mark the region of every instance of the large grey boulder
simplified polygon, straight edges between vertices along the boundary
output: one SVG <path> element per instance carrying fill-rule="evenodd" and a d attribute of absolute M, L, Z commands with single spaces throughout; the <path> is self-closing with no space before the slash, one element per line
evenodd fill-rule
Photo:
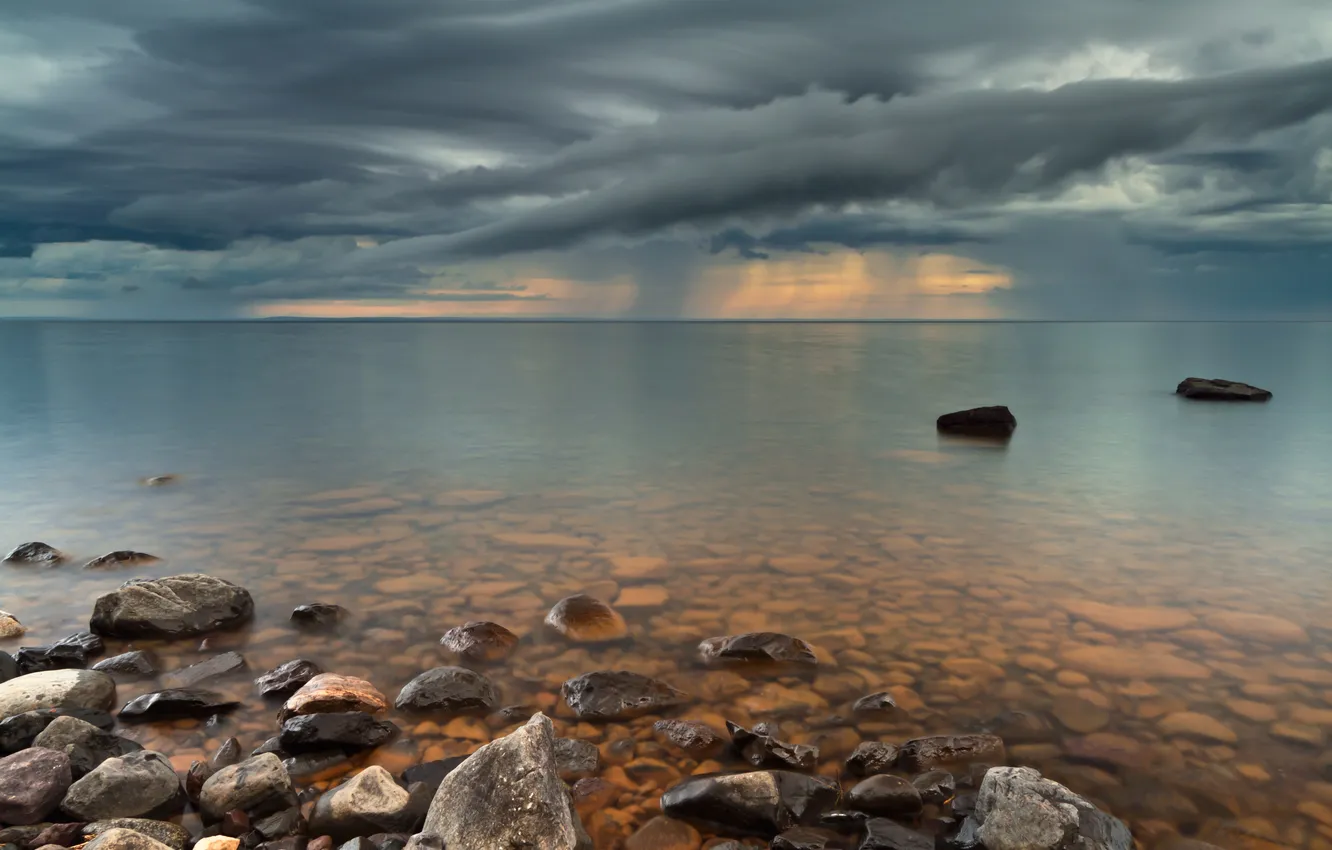
<path fill-rule="evenodd" d="M 96 601 L 90 623 L 91 630 L 97 634 L 121 637 L 161 637 L 168 638 L 198 635 L 217 629 L 233 627 L 249 620 L 253 613 L 253 600 L 248 591 L 228 581 L 201 574 L 188 574 L 154 579 L 132 580 Z"/>
<path fill-rule="evenodd" d="M 168 845 L 164 844 L 141 832 L 123 828 L 114 828 L 101 833 L 95 838 L 84 846 L 83 850 L 174 850 Z"/>
<path fill-rule="evenodd" d="M 116 818 L 157 818 L 176 814 L 184 808 L 186 797 L 174 769 L 165 755 L 152 751 L 143 751 L 108 760 L 72 785 L 60 806 L 71 817 L 88 822 Z"/>
<path fill-rule="evenodd" d="M 1024 767 L 995 767 L 986 772 L 978 797 L 974 817 L 978 825 L 977 836 L 988 850 L 1132 850 L 1132 836 L 1123 822 L 1103 812 L 1061 784 L 1045 778 L 1036 770 Z"/>
<path fill-rule="evenodd" d="M 412 833 L 420 824 L 430 803 L 427 790 L 424 799 L 415 797 L 400 785 L 386 769 L 380 766 L 372 766 L 363 770 L 347 782 L 328 791 L 319 798 L 311 819 L 310 830 L 313 835 L 329 835 L 339 844 L 359 836 L 369 836 L 381 833 Z"/>
<path fill-rule="evenodd" d="M 74 777 L 81 778 L 107 760 L 143 749 L 141 745 L 124 739 L 73 716 L 62 716 L 55 718 L 34 740 L 32 746 L 62 752 L 69 757 Z"/>
<path fill-rule="evenodd" d="M 200 796 L 200 809 L 206 821 L 219 821 L 229 811 L 242 810 L 253 819 L 286 810 L 297 804 L 296 794 L 289 774 L 276 754 L 264 753 L 232 766 L 221 768 L 204 783 Z"/>
<path fill-rule="evenodd" d="M 550 719 L 537 713 L 521 728 L 480 748 L 444 778 L 433 800 L 422 831 L 440 837 L 448 850 L 510 850 L 514 847 L 529 847 L 546 850 L 591 850 L 591 845 L 573 808 L 566 786 L 559 777 L 554 748 L 555 734 Z"/>
<path fill-rule="evenodd" d="M 53 708 L 73 708 L 106 711 L 115 703 L 115 682 L 108 674 L 87 670 L 63 669 L 37 672 L 21 676 L 0 684 L 0 719 L 35 710 Z"/>
<path fill-rule="evenodd" d="M 43 822 L 57 807 L 73 780 L 69 760 L 63 753 L 44 749 L 28 749 L 0 759 L 0 824 L 27 825 Z"/>

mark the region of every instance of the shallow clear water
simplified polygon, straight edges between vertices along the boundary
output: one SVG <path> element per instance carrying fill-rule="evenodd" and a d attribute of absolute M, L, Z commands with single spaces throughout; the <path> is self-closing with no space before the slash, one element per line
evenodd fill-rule
<path fill-rule="evenodd" d="M 445 661 L 437 638 L 466 619 L 493 618 L 527 638 L 516 657 L 491 673 L 508 703 L 553 707 L 561 680 L 592 669 L 625 668 L 661 676 L 697 697 L 683 715 L 751 721 L 777 716 L 788 738 L 821 742 L 828 771 L 858 739 L 1012 726 L 1004 712 L 1029 711 L 1024 734 L 1010 735 L 1010 758 L 1037 766 L 1127 818 L 1147 845 L 1178 831 L 1241 847 L 1263 841 L 1328 848 L 1332 830 L 1307 803 L 1332 800 L 1321 775 L 1323 734 L 1332 726 L 1332 655 L 1327 646 L 1329 525 L 1332 496 L 1332 326 L 1313 324 L 776 324 L 0 324 L 0 547 L 41 539 L 83 560 L 119 548 L 160 554 L 163 565 L 113 573 L 0 568 L 0 607 L 19 616 L 31 633 L 0 648 L 37 644 L 84 626 L 94 598 L 130 576 L 205 571 L 249 586 L 260 610 L 248 631 L 157 649 L 170 667 L 238 646 L 256 673 L 299 654 L 372 681 L 390 696 L 415 673 Z M 742 691 L 696 666 L 693 647 L 712 635 L 770 627 L 809 639 L 834 663 L 812 681 L 752 679 Z M 625 601 L 632 645 L 570 649 L 539 629 L 549 605 L 578 590 Z M 214 684 L 249 701 L 221 730 L 185 724 L 134 731 L 183 761 L 228 733 L 255 747 L 275 726 L 243 678 Z M 472 750 L 493 730 L 396 719 L 410 734 L 376 758 L 393 765 Z M 992 402 L 1010 405 L 1020 424 L 1007 446 L 940 439 L 932 424 L 939 413 Z M 1173 386 L 1187 375 L 1245 380 L 1276 392 L 1270 404 L 1219 405 L 1178 400 Z M 921 703 L 888 726 L 837 720 L 856 697 L 894 685 Z M 335 639 L 305 637 L 285 625 L 293 604 L 340 601 L 356 614 Z M 618 805 L 628 827 L 650 816 L 656 788 L 631 781 Z M 625 724 L 651 758 L 650 719 Z M 141 476 L 180 474 L 171 487 L 141 487 Z M 1225 615 L 1237 611 L 1279 617 L 1284 626 Z M 625 730 L 581 728 L 580 735 L 605 737 Z M 125 699 L 152 684 L 123 685 Z"/>

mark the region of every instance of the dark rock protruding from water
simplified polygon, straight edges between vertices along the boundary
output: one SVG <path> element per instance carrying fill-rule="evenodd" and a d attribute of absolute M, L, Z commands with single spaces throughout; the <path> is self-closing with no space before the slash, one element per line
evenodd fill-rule
<path fill-rule="evenodd" d="M 69 757 L 74 779 L 83 777 L 107 760 L 142 750 L 142 746 L 137 743 L 124 739 L 76 717 L 64 716 L 56 718 L 40 733 L 34 738 L 32 746 L 63 752 Z"/>
<path fill-rule="evenodd" d="M 685 693 L 662 681 L 628 671 L 595 671 L 565 681 L 561 689 L 563 698 L 580 720 L 605 721 L 629 719 L 661 711 L 684 704 L 689 699 Z"/>
<path fill-rule="evenodd" d="M 1132 836 L 1124 823 L 1100 810 L 1062 785 L 1043 777 L 1034 769 L 1022 767 L 997 767 L 987 772 L 981 785 L 974 818 L 978 825 L 977 836 L 988 850 L 1065 850 L 1070 847 L 1082 850 L 1130 850 L 1133 846 Z"/>
<path fill-rule="evenodd" d="M 444 778 L 466 760 L 467 756 L 460 756 L 420 763 L 404 770 L 401 776 L 403 784 L 409 787 L 416 784 L 422 784 L 431 790 L 432 795 L 442 782 Z"/>
<path fill-rule="evenodd" d="M 581 850 L 592 846 L 581 825 L 564 782 L 559 778 L 554 748 L 554 730 L 550 720 L 539 713 L 519 729 L 480 748 L 444 779 L 433 799 L 422 832 L 440 837 L 447 848 L 536 847 L 545 850 Z"/>
<path fill-rule="evenodd" d="M 30 542 L 19 545 L 6 555 L 4 562 L 10 564 L 45 566 L 55 566 L 64 562 L 68 558 L 63 553 L 47 544 L 40 542 Z"/>
<path fill-rule="evenodd" d="M 913 778 L 912 783 L 920 793 L 924 803 L 935 805 L 942 804 L 954 796 L 956 789 L 956 780 L 951 773 L 944 771 L 930 771 Z"/>
<path fill-rule="evenodd" d="M 1017 421 L 1007 406 L 985 406 L 942 415 L 937 419 L 936 426 L 939 432 L 969 436 L 996 438 L 1007 438 L 1016 430 Z"/>
<path fill-rule="evenodd" d="M 149 722 L 175 719 L 198 718 L 227 713 L 239 707 L 239 702 L 225 700 L 221 695 L 206 690 L 185 688 L 178 688 L 159 691 L 143 695 L 132 700 L 121 709 L 119 717 L 122 722 Z"/>
<path fill-rule="evenodd" d="M 830 830 L 818 827 L 798 827 L 786 831 L 775 837 L 770 844 L 771 850 L 836 850 L 844 846 L 844 840 L 842 836 Z"/>
<path fill-rule="evenodd" d="M 76 670 L 85 668 L 88 660 L 86 651 L 82 647 L 71 645 L 52 645 L 46 646 L 20 648 L 15 658 L 20 676 L 44 671 L 65 670 Z"/>
<path fill-rule="evenodd" d="M 519 641 L 518 636 L 499 624 L 485 621 L 473 621 L 449 630 L 440 640 L 441 645 L 447 650 L 472 663 L 492 663 L 504 660 L 511 654 Z"/>
<path fill-rule="evenodd" d="M 380 766 L 371 766 L 364 769 L 347 781 L 320 796 L 310 822 L 310 832 L 314 835 L 330 835 L 337 844 L 359 836 L 368 836 L 380 833 L 411 833 L 421 825 L 431 799 L 413 799 L 413 795 L 399 785 L 388 771 Z"/>
<path fill-rule="evenodd" d="M 13 657 L 4 651 L 0 651 L 0 684 L 15 678 L 19 675 L 17 663 Z"/>
<path fill-rule="evenodd" d="M 60 806 L 70 816 L 88 822 L 104 819 L 129 817 L 152 818 L 167 817 L 178 813 L 185 807 L 186 797 L 173 767 L 165 755 L 151 751 L 141 751 L 105 761 L 89 774 L 73 783 Z"/>
<path fill-rule="evenodd" d="M 1205 379 L 1190 377 L 1181 382 L 1176 389 L 1176 394 L 1191 399 L 1221 401 L 1242 401 L 1265 402 L 1271 399 L 1273 395 L 1270 391 L 1247 384 L 1220 379 Z"/>
<path fill-rule="evenodd" d="M 704 662 L 710 665 L 745 664 L 770 664 L 814 666 L 818 663 L 813 648 L 805 641 L 785 634 L 769 632 L 758 632 L 711 638 L 700 643 L 699 652 Z"/>
<path fill-rule="evenodd" d="M 920 791 L 910 782 L 898 776 L 880 774 L 868 778 L 855 785 L 847 795 L 846 804 L 850 808 L 875 816 L 905 818 L 918 814 L 924 808 Z"/>
<path fill-rule="evenodd" d="M 230 737 L 222 743 L 210 758 L 210 765 L 216 770 L 234 765 L 240 762 L 242 752 L 238 738 Z"/>
<path fill-rule="evenodd" d="M 621 640 L 628 636 L 628 627 L 622 616 L 605 602 L 584 594 L 578 594 L 561 600 L 550 610 L 545 620 L 545 625 L 570 641 L 577 643 L 595 643 Z"/>
<path fill-rule="evenodd" d="M 125 583 L 121 588 L 98 599 L 90 622 L 91 631 L 98 634 L 117 637 L 175 638 L 199 635 L 213 630 L 236 627 L 248 621 L 253 615 L 254 605 L 252 597 L 246 589 L 227 581 L 202 574 L 187 574 L 156 579 L 136 580 Z"/>
<path fill-rule="evenodd" d="M 865 837 L 857 850 L 935 850 L 935 841 L 932 836 L 908 828 L 888 819 L 882 818 L 874 818 L 865 823 Z"/>
<path fill-rule="evenodd" d="M 282 664 L 255 680 L 260 693 L 263 697 L 289 697 L 309 682 L 313 678 L 323 672 L 319 665 L 306 659 L 296 659 Z"/>
<path fill-rule="evenodd" d="M 337 625 L 347 614 L 346 609 L 339 605 L 328 603 L 311 603 L 295 607 L 290 616 L 290 620 L 297 625 L 306 628 L 329 628 Z"/>
<path fill-rule="evenodd" d="M 70 786 L 73 778 L 69 758 L 63 753 L 47 749 L 33 748 L 0 759 L 0 824 L 25 825 L 40 823 L 53 813 Z"/>
<path fill-rule="evenodd" d="M 237 764 L 218 769 L 203 785 L 200 795 L 200 811 L 207 822 L 221 821 L 228 812 L 241 811 L 250 817 L 260 818 L 289 809 L 297 804 L 297 797 L 291 779 L 279 758 L 275 754 L 265 753 Z"/>
<path fill-rule="evenodd" d="M 245 669 L 246 663 L 242 655 L 235 652 L 226 652 L 185 668 L 168 673 L 163 678 L 163 683 L 169 688 L 178 689 L 191 688 L 207 680 Z"/>
<path fill-rule="evenodd" d="M 1004 763 L 1006 754 L 1003 740 L 994 735 L 959 735 L 955 736 L 936 736 L 914 739 L 905 743 L 900 749 L 896 765 L 904 770 L 914 773 L 920 773 L 954 765 L 980 762 L 992 765 Z"/>
<path fill-rule="evenodd" d="M 84 569 L 109 569 L 128 568 L 146 566 L 159 563 L 161 559 L 151 554 L 129 550 L 118 550 L 100 556 L 89 561 L 84 565 Z"/>
<path fill-rule="evenodd" d="M 399 710 L 416 713 L 432 713 L 453 714 L 491 711 L 499 702 L 499 694 L 492 682 L 482 674 L 460 667 L 438 667 L 419 674 L 403 687 L 395 702 L 395 707 Z"/>
<path fill-rule="evenodd" d="M 847 772 L 853 776 L 864 777 L 887 772 L 894 768 L 899 756 L 899 749 L 896 745 L 878 742 L 864 742 L 858 745 L 846 762 Z"/>
<path fill-rule="evenodd" d="M 286 720 L 282 725 L 279 740 L 283 751 L 294 754 L 335 748 L 350 752 L 378 747 L 390 741 L 399 731 L 398 727 L 388 721 L 381 721 L 364 712 L 334 712 L 297 716 Z"/>
<path fill-rule="evenodd" d="M 154 656 L 147 652 L 139 650 L 135 650 L 105 659 L 93 665 L 91 669 L 102 672 L 120 675 L 138 677 L 150 677 L 157 674 L 157 665 Z"/>
<path fill-rule="evenodd" d="M 668 816 L 692 822 L 704 827 L 730 835 L 759 835 L 769 839 L 792 827 L 816 825 L 821 814 L 835 806 L 840 792 L 838 784 L 830 779 L 785 771 L 760 771 L 745 773 L 692 777 L 666 791 L 661 800 L 662 811 Z"/>
<path fill-rule="evenodd" d="M 766 723 L 756 724 L 751 731 L 728 721 L 727 725 L 735 750 L 754 767 L 787 768 L 802 770 L 812 770 L 818 761 L 819 750 L 814 746 L 789 744 L 776 738 L 776 730 Z"/>

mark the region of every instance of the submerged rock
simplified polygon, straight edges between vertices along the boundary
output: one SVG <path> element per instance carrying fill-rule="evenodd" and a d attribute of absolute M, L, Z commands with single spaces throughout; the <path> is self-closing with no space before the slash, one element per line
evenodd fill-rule
<path fill-rule="evenodd" d="M 155 658 L 148 652 L 135 650 L 105 659 L 93 665 L 91 669 L 102 672 L 129 676 L 146 677 L 154 676 L 158 672 Z"/>
<path fill-rule="evenodd" d="M 404 686 L 395 702 L 395 707 L 399 710 L 411 712 L 435 712 L 452 714 L 470 712 L 489 712 L 499 703 L 499 693 L 489 679 L 479 673 L 460 667 L 439 667 L 421 673 Z"/>
<path fill-rule="evenodd" d="M 605 602 L 583 594 L 578 594 L 561 600 L 551 609 L 545 620 L 546 625 L 570 641 L 581 643 L 613 641 L 625 638 L 628 634 L 628 628 L 622 616 Z"/>
<path fill-rule="evenodd" d="M 347 614 L 346 609 L 339 605 L 327 603 L 312 603 L 296 607 L 291 613 L 290 620 L 299 626 L 310 628 L 317 627 L 329 627 L 336 626 Z"/>
<path fill-rule="evenodd" d="M 260 818 L 289 809 L 297 804 L 297 797 L 290 777 L 281 760 L 274 754 L 266 753 L 218 770 L 204 783 L 200 795 L 200 809 L 205 820 L 212 822 L 221 820 L 228 812 L 240 811 L 251 817 Z"/>
<path fill-rule="evenodd" d="M 228 581 L 201 574 L 187 574 L 156 579 L 134 580 L 126 583 L 119 589 L 98 599 L 90 622 L 92 632 L 117 637 L 156 637 L 169 638 L 199 635 L 217 629 L 231 628 L 247 622 L 253 615 L 253 599 L 247 590 Z"/>
<path fill-rule="evenodd" d="M 30 711 L 54 708 L 106 711 L 113 705 L 115 698 L 115 681 L 104 673 L 85 670 L 51 670 L 23 675 L 0 684 L 0 717 L 6 718 Z"/>
<path fill-rule="evenodd" d="M 104 819 L 130 817 L 154 818 L 173 815 L 184 809 L 186 798 L 175 771 L 166 756 L 152 751 L 142 751 L 107 760 L 90 773 L 73 783 L 60 806 L 69 815 L 89 822 Z"/>
<path fill-rule="evenodd" d="M 430 789 L 432 796 L 447 775 L 453 771 L 467 759 L 466 755 L 421 763 L 408 768 L 403 772 L 401 778 L 404 784 L 409 787 L 418 783 Z"/>
<path fill-rule="evenodd" d="M 480 621 L 473 621 L 449 630 L 440 640 L 441 645 L 447 650 L 470 662 L 499 662 L 510 656 L 520 639 L 515 634 L 502 626 L 492 622 Z"/>
<path fill-rule="evenodd" d="M 857 700 L 852 707 L 852 712 L 859 715 L 888 714 L 899 710 L 896 700 L 890 693 L 885 691 L 867 695 Z"/>
<path fill-rule="evenodd" d="M 571 782 L 594 775 L 599 768 L 599 751 L 596 745 L 590 742 L 571 738 L 557 738 L 554 743 L 554 748 L 557 766 L 560 777 L 567 782 Z"/>
<path fill-rule="evenodd" d="M 70 761 L 64 753 L 36 747 L 0 759 L 0 824 L 25 825 L 40 823 L 46 820 L 55 810 L 71 785 L 72 777 Z"/>
<path fill-rule="evenodd" d="M 1011 436 L 1016 427 L 1016 420 L 1007 406 L 985 406 L 942 415 L 937 419 L 936 426 L 939 432 L 974 436 L 1005 438 Z"/>
<path fill-rule="evenodd" d="M 133 699 L 120 710 L 119 717 L 122 722 L 148 722 L 173 719 L 208 717 L 217 714 L 229 713 L 239 707 L 239 702 L 225 700 L 221 695 L 201 689 L 175 688 L 149 693 Z"/>
<path fill-rule="evenodd" d="M 923 809 L 923 801 L 919 790 L 910 782 L 898 776 L 880 774 L 868 778 L 855 785 L 847 795 L 846 805 L 853 809 L 875 816 L 906 818 L 917 814 Z"/>
<path fill-rule="evenodd" d="M 142 746 L 134 742 L 124 739 L 76 717 L 62 716 L 54 719 L 33 741 L 32 746 L 62 752 L 69 758 L 74 778 L 81 778 L 107 760 L 142 750 Z"/>
<path fill-rule="evenodd" d="M 55 566 L 67 560 L 67 556 L 53 547 L 41 542 L 29 542 L 18 546 L 9 552 L 4 560 L 5 563 L 26 565 Z"/>
<path fill-rule="evenodd" d="M 592 847 L 579 822 L 566 787 L 558 774 L 554 748 L 554 729 L 549 719 L 539 713 L 518 730 L 481 747 L 443 780 L 432 801 L 422 832 L 439 837 L 449 850 L 488 850 L 492 848 L 531 847 L 546 850 L 572 850 Z"/>
<path fill-rule="evenodd" d="M 686 823 L 661 816 L 657 816 L 649 820 L 624 842 L 624 850 L 691 850 L 700 846 L 701 836 L 693 827 Z"/>
<path fill-rule="evenodd" d="M 759 632 L 711 638 L 700 643 L 699 652 L 704 662 L 710 665 L 745 664 L 786 664 L 808 666 L 815 666 L 818 662 L 813 649 L 807 642 L 781 633 Z"/>
<path fill-rule="evenodd" d="M 125 568 L 146 566 L 158 563 L 162 560 L 156 556 L 150 554 L 128 550 L 121 550 L 111 552 L 90 560 L 84 565 L 84 569 L 108 569 Z"/>
<path fill-rule="evenodd" d="M 726 739 L 710 726 L 700 721 L 665 719 L 653 724 L 654 735 L 658 743 L 669 750 L 695 758 L 701 759 L 716 755 L 726 746 Z"/>
<path fill-rule="evenodd" d="M 1272 398 L 1272 392 L 1247 384 L 1220 379 L 1205 379 L 1190 377 L 1182 381 L 1176 388 L 1176 394 L 1191 399 L 1229 401 L 1250 401 L 1265 402 Z"/>
<path fill-rule="evenodd" d="M 181 689 L 190 688 L 207 680 L 242 670 L 246 667 L 245 659 L 237 652 L 226 652 L 185 668 L 165 674 L 162 683 L 171 689 Z"/>
<path fill-rule="evenodd" d="M 956 781 L 953 775 L 945 771 L 929 771 L 912 779 L 913 786 L 918 790 L 924 803 L 934 805 L 939 805 L 954 797 L 956 789 Z"/>
<path fill-rule="evenodd" d="M 368 836 L 380 833 L 412 833 L 424 818 L 429 801 L 416 799 L 396 782 L 390 773 L 381 766 L 372 766 L 364 769 L 343 784 L 331 789 L 320 796 L 310 822 L 311 833 L 315 835 L 330 835 L 335 842 L 343 842 L 358 836 Z"/>
<path fill-rule="evenodd" d="M 916 739 L 906 742 L 899 750 L 897 765 L 910 772 L 919 773 L 953 765 L 981 762 L 996 764 L 1004 762 L 1006 753 L 1002 739 L 992 735 L 959 735 L 955 736 L 934 736 Z"/>
<path fill-rule="evenodd" d="M 1097 809 L 1090 803 L 1060 784 L 1044 778 L 1035 769 L 1020 767 L 997 767 L 987 772 L 981 786 L 974 816 L 978 825 L 977 836 L 988 850 L 1116 850 L 1131 850 L 1133 841 L 1128 828 L 1119 820 Z"/>
<path fill-rule="evenodd" d="M 288 699 L 279 715 L 279 720 L 294 716 L 330 712 L 360 711 L 374 713 L 384 711 L 388 705 L 387 699 L 369 682 L 359 678 L 331 673 L 324 673 L 315 676 Z"/>
<path fill-rule="evenodd" d="M 819 751 L 816 747 L 790 744 L 775 738 L 775 730 L 768 723 L 759 723 L 751 731 L 728 721 L 727 726 L 735 748 L 745 760 L 755 767 L 781 767 L 812 771 L 817 762 Z"/>
<path fill-rule="evenodd" d="M 594 671 L 566 681 L 561 688 L 563 698 L 579 719 L 605 721 L 635 718 L 684 704 L 689 699 L 685 693 L 662 681 L 627 671 Z"/>
<path fill-rule="evenodd" d="M 834 806 L 840 793 L 839 784 L 829 779 L 784 771 L 761 771 L 746 773 L 692 777 L 666 791 L 661 798 L 662 811 L 668 816 L 688 821 L 731 835 L 759 835 L 769 839 L 792 827 L 815 825 L 820 815 Z"/>
<path fill-rule="evenodd" d="M 400 730 L 390 722 L 377 720 L 367 713 L 353 711 L 349 712 L 332 712 L 291 717 L 282 724 L 279 739 L 283 751 L 294 754 L 334 748 L 350 751 L 375 748 L 391 740 Z"/>
<path fill-rule="evenodd" d="M 314 662 L 303 659 L 296 659 L 282 664 L 255 680 L 260 693 L 263 697 L 289 697 L 307 684 L 312 679 L 323 672 L 319 665 Z"/>

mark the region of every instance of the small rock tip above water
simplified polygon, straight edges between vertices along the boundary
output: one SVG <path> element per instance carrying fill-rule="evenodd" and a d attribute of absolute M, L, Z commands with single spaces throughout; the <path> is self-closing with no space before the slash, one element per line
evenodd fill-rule
<path fill-rule="evenodd" d="M 1176 394 L 1186 398 L 1198 400 L 1266 402 L 1274 396 L 1271 392 L 1245 383 L 1221 379 L 1206 379 L 1191 377 L 1183 380 L 1176 388 Z"/>
<path fill-rule="evenodd" d="M 942 433 L 991 438 L 1006 438 L 1011 436 L 1017 427 L 1016 419 L 1007 406 L 997 405 L 979 407 L 941 415 L 936 422 L 937 430 Z"/>

